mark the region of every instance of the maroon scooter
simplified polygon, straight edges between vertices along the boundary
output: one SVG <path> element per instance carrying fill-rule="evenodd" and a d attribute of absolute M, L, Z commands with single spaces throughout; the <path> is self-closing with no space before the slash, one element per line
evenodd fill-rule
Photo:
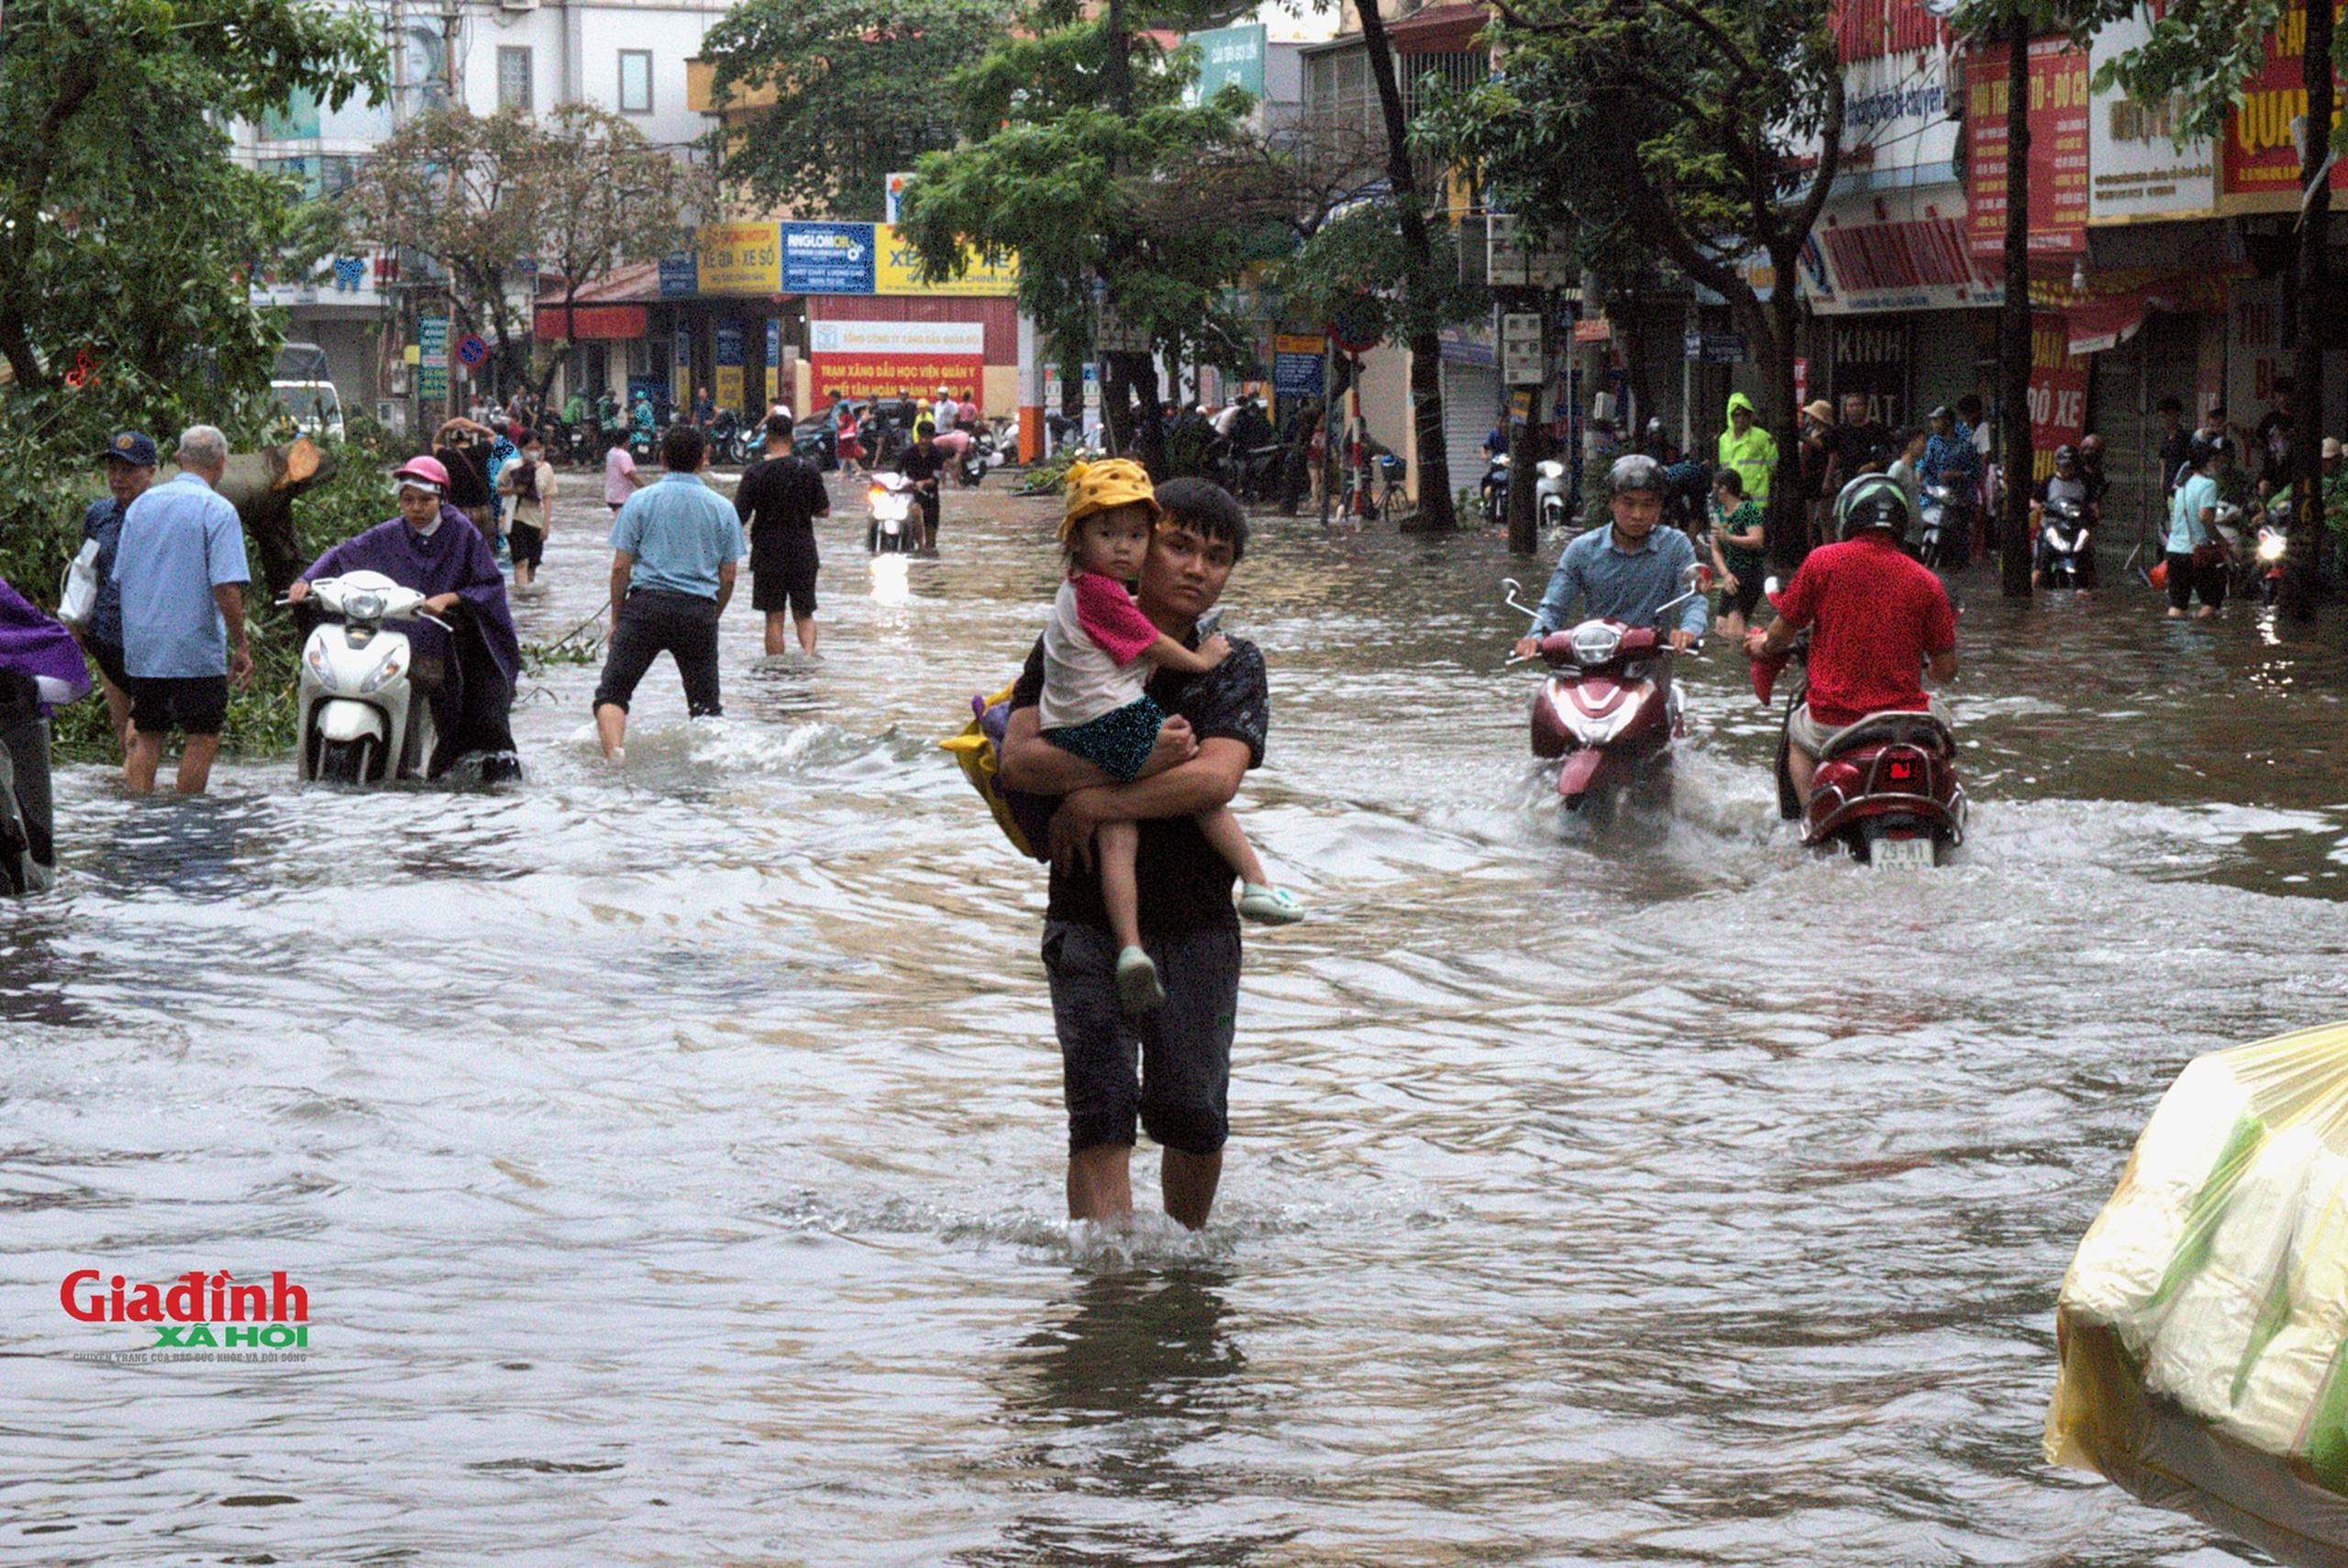
<path fill-rule="evenodd" d="M 1816 767 L 1808 801 L 1796 798 L 1789 767 L 1789 737 L 1781 730 L 1776 767 L 1782 819 L 1801 822 L 1803 843 L 1810 847 L 1839 846 L 1857 861 L 1879 868 L 1927 868 L 1943 864 L 1963 841 L 1970 806 L 1956 773 L 1956 740 L 1945 722 L 1925 711 L 1877 712 L 1832 734 Z M 1789 661 L 1800 666 L 1786 694 L 1787 724 L 1806 696 L 1808 632 L 1789 654 L 1752 663 L 1753 690 L 1765 707 L 1770 702 L 1776 683 Z"/>
<path fill-rule="evenodd" d="M 1512 665 L 1539 658 L 1552 672 L 1533 700 L 1530 746 L 1536 758 L 1558 761 L 1557 790 L 1567 811 L 1603 821 L 1626 800 L 1655 808 L 1670 802 L 1672 756 L 1687 728 L 1669 674 L 1673 655 L 1665 630 L 1610 619 L 1592 619 L 1541 637 L 1535 654 L 1508 661 Z M 1700 593 L 1711 574 L 1699 565 L 1689 569 L 1683 593 L 1657 609 L 1657 621 Z M 1521 584 L 1504 579 L 1507 604 L 1537 621 L 1539 613 L 1520 602 Z"/>

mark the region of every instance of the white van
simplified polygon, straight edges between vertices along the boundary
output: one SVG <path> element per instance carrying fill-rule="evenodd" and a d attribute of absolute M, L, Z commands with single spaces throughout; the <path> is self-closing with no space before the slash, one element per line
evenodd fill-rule
<path fill-rule="evenodd" d="M 331 381 L 272 380 L 270 386 L 287 420 L 302 433 L 316 438 L 339 442 L 345 438 L 345 423 L 337 391 Z"/>

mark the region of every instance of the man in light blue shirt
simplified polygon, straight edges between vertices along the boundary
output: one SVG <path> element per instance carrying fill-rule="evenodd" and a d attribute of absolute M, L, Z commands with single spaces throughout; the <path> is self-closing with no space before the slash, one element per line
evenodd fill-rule
<path fill-rule="evenodd" d="M 721 713 L 717 629 L 719 618 L 732 593 L 744 545 L 741 525 L 734 508 L 700 477 L 708 455 L 705 434 L 691 425 L 672 426 L 661 440 L 665 478 L 629 497 L 615 518 L 610 540 L 615 551 L 611 579 L 613 618 L 607 661 L 593 701 L 599 737 L 608 760 L 623 765 L 626 718 L 632 694 L 659 652 L 669 651 L 678 668 L 692 716 Z"/>
<path fill-rule="evenodd" d="M 1588 618 L 1618 620 L 1635 627 L 1653 626 L 1663 605 L 1684 593 L 1683 574 L 1696 562 L 1692 541 L 1678 528 L 1658 526 L 1663 513 L 1667 481 L 1662 467 L 1650 458 L 1634 454 L 1617 460 L 1608 474 L 1613 522 L 1607 527 L 1588 532 L 1566 547 L 1544 598 L 1533 628 L 1515 648 L 1519 657 L 1532 657 L 1542 635 L 1569 625 L 1578 601 Z M 1676 652 L 1690 648 L 1703 633 L 1710 610 L 1701 595 L 1692 595 L 1680 607 L 1668 643 Z"/>
<path fill-rule="evenodd" d="M 174 783 L 182 794 L 202 793 L 216 753 L 231 683 L 241 689 L 252 674 L 243 617 L 242 588 L 249 580 L 240 520 L 235 507 L 216 491 L 227 464 L 227 439 L 215 426 L 195 425 L 183 432 L 178 448 L 179 475 L 139 494 L 126 511 L 112 569 L 121 598 L 124 668 L 130 680 L 132 734 L 126 747 L 125 785 L 134 794 L 152 790 L 166 733 L 176 727 L 186 736 Z"/>

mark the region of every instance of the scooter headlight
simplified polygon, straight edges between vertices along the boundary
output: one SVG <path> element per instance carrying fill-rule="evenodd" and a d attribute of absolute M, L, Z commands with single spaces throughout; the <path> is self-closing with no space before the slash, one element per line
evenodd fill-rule
<path fill-rule="evenodd" d="M 2263 562 L 2270 564 L 2282 560 L 2287 550 L 2287 537 L 2280 534 L 2269 533 L 2261 539 L 2257 548 L 2257 557 Z"/>
<path fill-rule="evenodd" d="M 381 594 L 373 591 L 365 591 L 347 597 L 343 607 L 347 619 L 368 622 L 379 621 L 384 613 L 385 603 Z"/>
<path fill-rule="evenodd" d="M 405 665 L 404 650 L 395 646 L 387 650 L 385 655 L 363 680 L 359 689 L 361 695 L 371 694 L 404 672 Z"/>
<path fill-rule="evenodd" d="M 1593 621 L 1576 628 L 1571 636 L 1571 646 L 1575 662 L 1584 668 L 1605 664 L 1615 657 L 1621 646 L 1621 636 L 1615 627 Z"/>
<path fill-rule="evenodd" d="M 338 684 L 322 640 L 313 639 L 306 648 L 305 657 L 306 665 L 324 690 L 330 692 L 338 692 Z"/>

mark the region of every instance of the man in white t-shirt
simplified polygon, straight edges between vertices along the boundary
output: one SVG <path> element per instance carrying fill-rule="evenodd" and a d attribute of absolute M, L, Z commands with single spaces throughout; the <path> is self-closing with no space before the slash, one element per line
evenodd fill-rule
<path fill-rule="evenodd" d="M 604 491 L 607 506 L 615 513 L 646 481 L 638 473 L 625 440 L 614 443 L 605 457 Z"/>
<path fill-rule="evenodd" d="M 941 386 L 937 392 L 933 412 L 936 429 L 940 434 L 955 429 L 958 424 L 959 405 L 953 397 L 950 389 Z"/>

